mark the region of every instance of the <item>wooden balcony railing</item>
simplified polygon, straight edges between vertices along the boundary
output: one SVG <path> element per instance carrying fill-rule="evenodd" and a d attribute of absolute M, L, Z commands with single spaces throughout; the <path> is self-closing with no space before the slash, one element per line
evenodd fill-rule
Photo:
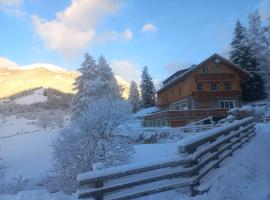
<path fill-rule="evenodd" d="M 196 81 L 200 80 L 203 81 L 213 81 L 217 80 L 228 81 L 236 80 L 237 77 L 236 74 L 230 73 L 198 73 L 200 74 L 195 74 L 194 76 Z"/>
<path fill-rule="evenodd" d="M 147 120 L 151 120 L 170 119 L 185 119 L 198 118 L 202 118 L 210 116 L 217 117 L 223 117 L 227 116 L 227 110 L 225 109 L 221 109 L 217 108 L 219 109 L 198 109 L 179 111 L 164 111 L 160 112 L 145 116 L 144 119 Z"/>
<path fill-rule="evenodd" d="M 208 91 L 210 92 L 204 91 L 199 91 L 197 92 L 193 92 L 193 98 L 197 100 L 200 99 L 202 99 L 217 98 L 222 97 L 237 97 L 241 96 L 241 91 Z"/>

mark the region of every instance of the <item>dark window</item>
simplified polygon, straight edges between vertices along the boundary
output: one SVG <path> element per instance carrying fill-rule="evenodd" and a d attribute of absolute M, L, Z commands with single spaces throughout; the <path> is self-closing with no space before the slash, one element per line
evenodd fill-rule
<path fill-rule="evenodd" d="M 172 98 L 174 96 L 174 92 L 172 90 L 171 94 Z"/>
<path fill-rule="evenodd" d="M 221 73 L 221 68 L 220 64 L 216 63 L 215 65 L 216 69 L 216 73 Z"/>
<path fill-rule="evenodd" d="M 224 102 L 220 102 L 220 106 L 221 108 L 225 108 Z"/>
<path fill-rule="evenodd" d="M 204 73 L 208 73 L 208 66 L 204 66 L 202 69 L 203 74 Z"/>
<path fill-rule="evenodd" d="M 226 91 L 230 91 L 231 89 L 231 83 L 226 83 L 224 84 L 225 88 Z"/>
<path fill-rule="evenodd" d="M 203 84 L 202 83 L 198 83 L 197 86 L 197 90 L 199 91 L 203 90 Z"/>
<path fill-rule="evenodd" d="M 182 89 L 183 88 L 179 87 L 179 96 L 182 96 Z"/>
<path fill-rule="evenodd" d="M 217 84 L 215 83 L 211 83 L 211 89 L 212 91 L 216 91 L 217 89 Z"/>

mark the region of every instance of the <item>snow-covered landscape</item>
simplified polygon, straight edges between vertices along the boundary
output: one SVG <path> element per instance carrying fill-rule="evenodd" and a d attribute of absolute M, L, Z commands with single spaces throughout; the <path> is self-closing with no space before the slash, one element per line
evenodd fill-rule
<path fill-rule="evenodd" d="M 270 0 L 243 0 L 197 1 L 91 0 L 64 0 L 60 1 L 46 0 L 0 0 L 0 20 L 1 24 L 0 47 L 0 200 L 224 200 L 270 200 Z"/>

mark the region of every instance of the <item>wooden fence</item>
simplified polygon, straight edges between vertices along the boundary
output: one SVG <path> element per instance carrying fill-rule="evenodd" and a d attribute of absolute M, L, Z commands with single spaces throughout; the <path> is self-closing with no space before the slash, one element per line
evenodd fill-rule
<path fill-rule="evenodd" d="M 249 141 L 255 134 L 255 127 L 254 118 L 249 117 L 242 120 L 236 121 L 218 128 L 205 132 L 199 134 L 189 138 L 179 141 L 179 155 L 174 157 L 149 163 L 139 164 L 133 164 L 82 174 L 78 176 L 78 182 L 80 187 L 77 192 L 79 198 L 87 198 L 91 197 L 97 200 L 105 199 L 116 200 L 125 200 L 132 199 L 156 193 L 184 187 L 189 187 L 191 195 L 195 195 L 199 192 L 197 188 L 202 180 L 202 178 L 214 169 L 219 167 L 220 163 L 229 156 L 232 156 L 234 151 L 240 148 L 245 143 Z"/>

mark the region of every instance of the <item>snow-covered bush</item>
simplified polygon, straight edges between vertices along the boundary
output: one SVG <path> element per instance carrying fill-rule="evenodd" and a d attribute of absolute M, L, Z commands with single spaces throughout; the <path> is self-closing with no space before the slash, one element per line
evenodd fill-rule
<path fill-rule="evenodd" d="M 99 163 L 99 168 L 104 168 L 102 167 L 117 165 L 127 162 L 131 147 L 126 143 L 125 138 L 113 134 L 113 132 L 117 126 L 127 119 L 131 110 L 130 104 L 120 99 L 115 100 L 102 98 L 89 106 L 87 112 L 83 113 L 79 119 L 77 124 L 72 124 L 72 126 L 61 131 L 60 135 L 53 143 L 53 171 L 54 179 L 50 186 L 54 188 L 61 189 L 67 192 L 74 191 L 77 185 L 76 180 L 77 174 L 93 170 L 93 165 Z"/>

